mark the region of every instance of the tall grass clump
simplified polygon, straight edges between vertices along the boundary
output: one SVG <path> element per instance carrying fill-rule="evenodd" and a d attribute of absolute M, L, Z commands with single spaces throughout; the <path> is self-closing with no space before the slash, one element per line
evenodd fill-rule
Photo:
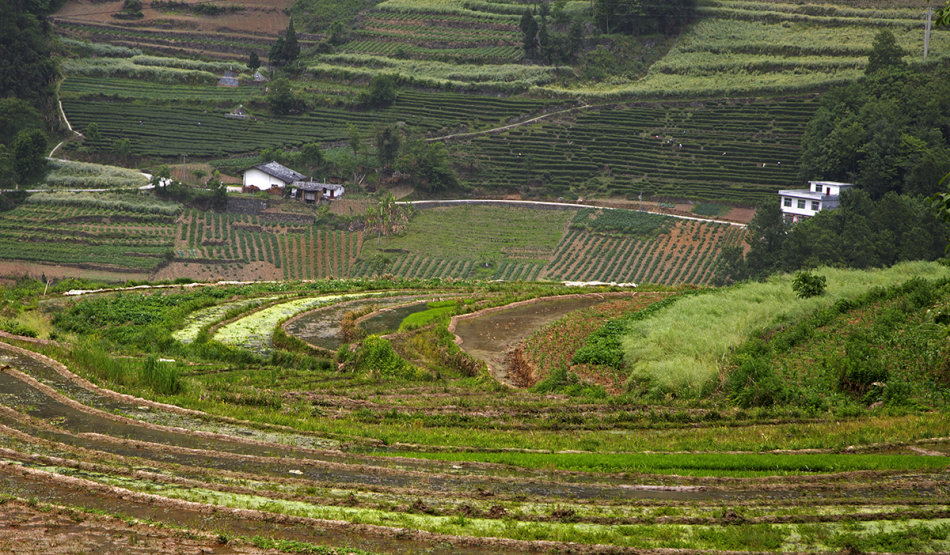
<path fill-rule="evenodd" d="M 179 369 L 174 365 L 168 362 L 158 360 L 155 356 L 150 355 L 143 361 L 141 376 L 144 385 L 153 391 L 157 393 L 168 395 L 173 395 L 179 393 L 183 390 L 183 384 L 181 380 Z"/>
<path fill-rule="evenodd" d="M 624 358 L 631 380 L 643 380 L 656 392 L 690 396 L 701 395 L 717 382 L 720 366 L 732 349 L 746 340 L 753 332 L 766 326 L 795 320 L 820 308 L 832 305 L 839 300 L 857 297 L 874 287 L 888 287 L 915 277 L 935 279 L 947 276 L 950 272 L 945 266 L 930 262 L 907 262 L 886 269 L 868 270 L 819 269 L 828 282 L 825 295 L 802 299 L 798 299 L 792 288 L 793 276 L 788 274 L 775 275 L 763 282 L 747 282 L 710 294 L 686 298 L 646 320 L 632 322 L 623 340 Z"/>

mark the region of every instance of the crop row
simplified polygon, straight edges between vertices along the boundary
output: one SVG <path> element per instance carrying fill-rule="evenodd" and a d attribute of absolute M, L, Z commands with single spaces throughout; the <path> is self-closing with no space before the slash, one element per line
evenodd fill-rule
<path fill-rule="evenodd" d="M 637 195 L 641 193 L 677 197 L 724 199 L 749 203 L 758 201 L 782 188 L 790 188 L 798 185 L 797 162 L 800 150 L 800 134 L 817 105 L 812 98 L 793 98 L 751 103 L 706 103 L 702 105 L 656 104 L 581 112 L 571 125 L 548 123 L 514 129 L 502 135 L 476 138 L 457 147 L 476 159 L 473 172 L 463 167 L 458 168 L 471 184 L 486 188 L 539 189 L 546 195 L 582 194 Z"/>
<path fill-rule="evenodd" d="M 708 284 L 714 277 L 715 262 L 722 248 L 740 244 L 745 232 L 736 226 L 698 221 L 678 221 L 669 232 L 652 239 L 600 235 L 586 231 L 572 229 L 562 240 L 551 263 L 542 274 L 543 278 L 590 281 L 621 282 L 643 282 L 669 284 L 685 283 Z"/>
<path fill-rule="evenodd" d="M 362 54 L 428 59 L 456 63 L 503 63 L 517 61 L 523 59 L 523 50 L 516 46 L 489 46 L 441 48 L 428 48 L 402 42 L 388 41 L 359 40 L 349 42 L 341 48 L 341 51 Z"/>
<path fill-rule="evenodd" d="M 283 227 L 263 222 L 256 216 L 194 211 L 188 212 L 182 219 L 179 235 L 176 245 L 176 256 L 186 260 L 190 258 L 245 263 L 263 261 L 281 269 L 285 279 L 313 279 L 347 275 L 361 248 L 363 234 L 319 229 L 312 226 Z"/>
<path fill-rule="evenodd" d="M 217 108 L 211 110 L 181 104 L 167 105 L 158 101 L 168 98 L 160 85 L 112 78 L 108 82 L 111 95 L 142 99 L 135 102 L 118 102 L 92 97 L 67 96 L 63 101 L 64 109 L 72 124 L 84 132 L 93 121 L 100 128 L 100 142 L 88 142 L 96 148 L 109 148 L 116 138 L 129 138 L 133 153 L 157 156 L 218 156 L 231 153 L 256 152 L 265 146 L 293 147 L 304 143 L 338 141 L 347 138 L 347 126 L 352 124 L 369 137 L 375 124 L 402 121 L 421 133 L 452 129 L 462 126 L 471 127 L 502 121 L 538 111 L 548 103 L 537 100 L 515 99 L 511 100 L 447 93 L 443 95 L 411 91 L 403 92 L 391 107 L 374 111 L 356 111 L 330 107 L 315 108 L 304 115 L 241 120 L 226 117 L 227 109 Z M 149 94 L 148 87 L 154 88 L 155 96 Z M 154 103 L 145 101 L 154 98 L 160 99 Z"/>
<path fill-rule="evenodd" d="M 138 271 L 150 271 L 163 260 L 173 244 L 174 234 L 173 217 L 83 206 L 24 204 L 5 213 L 0 225 L 0 259 L 34 261 L 54 264 L 89 265 Z"/>

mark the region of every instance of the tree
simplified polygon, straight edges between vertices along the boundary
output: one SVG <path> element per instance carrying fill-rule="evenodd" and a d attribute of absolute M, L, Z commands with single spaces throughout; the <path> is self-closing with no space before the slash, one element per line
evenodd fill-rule
<path fill-rule="evenodd" d="M 116 154 L 120 156 L 126 160 L 131 153 L 131 144 L 130 139 L 126 138 L 118 138 L 113 141 L 112 147 L 112 151 Z"/>
<path fill-rule="evenodd" d="M 362 147 L 362 139 L 359 128 L 350 122 L 346 127 L 346 132 L 348 140 L 348 144 L 352 151 L 354 158 L 358 157 Z"/>
<path fill-rule="evenodd" d="M 281 67 L 283 66 L 284 62 L 283 56 L 285 40 L 283 34 L 280 34 L 270 48 L 268 55 L 269 62 L 272 66 Z"/>
<path fill-rule="evenodd" d="M 171 182 L 171 170 L 167 164 L 162 164 L 153 172 L 150 184 L 158 190 L 162 190 Z"/>
<path fill-rule="evenodd" d="M 806 271 L 800 271 L 795 274 L 792 284 L 792 288 L 799 298 L 808 298 L 822 295 L 826 288 L 827 282 L 826 277 Z"/>
<path fill-rule="evenodd" d="M 935 26 L 939 27 L 942 26 L 950 26 L 950 0 L 947 0 L 943 7 L 936 10 L 934 17 Z"/>
<path fill-rule="evenodd" d="M 301 146 L 299 160 L 301 164 L 311 169 L 320 169 L 327 163 L 321 146 L 317 143 L 308 143 Z"/>
<path fill-rule="evenodd" d="M 748 225 L 747 241 L 751 247 L 746 257 L 746 269 L 749 277 L 761 277 L 772 273 L 779 268 L 781 263 L 780 252 L 785 241 L 787 228 L 782 215 L 781 210 L 777 202 L 771 202 L 757 207 L 755 215 Z"/>
<path fill-rule="evenodd" d="M 882 30 L 876 35 L 872 45 L 872 50 L 869 55 L 868 62 L 865 73 L 869 75 L 885 68 L 894 67 L 903 67 L 905 65 L 902 59 L 905 53 L 897 44 L 894 35 L 888 30 Z"/>
<path fill-rule="evenodd" d="M 267 97 L 269 105 L 273 113 L 277 115 L 284 115 L 288 114 L 297 108 L 298 102 L 293 93 L 289 81 L 285 78 L 281 78 L 276 80 L 272 83 Z"/>
<path fill-rule="evenodd" d="M 44 178 L 48 168 L 46 157 L 47 139 L 42 131 L 35 129 L 27 129 L 19 132 L 13 141 L 12 152 L 13 159 L 12 166 L 17 179 L 17 183 L 21 185 L 31 185 L 39 182 Z"/>
<path fill-rule="evenodd" d="M 286 30 L 278 36 L 271 48 L 268 55 L 271 64 L 278 67 L 282 67 L 293 62 L 298 58 L 300 51 L 299 45 L 294 26 L 293 19 L 291 19 Z"/>
<path fill-rule="evenodd" d="M 571 61 L 575 61 L 582 50 L 584 41 L 583 28 L 579 21 L 575 20 L 571 24 L 568 34 L 568 54 L 570 57 Z"/>
<path fill-rule="evenodd" d="M 408 142 L 396 164 L 396 168 L 401 172 L 410 174 L 415 184 L 424 191 L 429 192 L 442 191 L 457 188 L 459 184 L 458 179 L 448 160 L 447 151 L 442 143 L 427 143 L 421 139 L 417 138 Z"/>
<path fill-rule="evenodd" d="M 529 9 L 526 9 L 519 24 L 521 30 L 523 35 L 523 48 L 527 56 L 535 52 L 537 45 L 538 24 Z"/>
<path fill-rule="evenodd" d="M 288 27 L 285 32 L 283 49 L 282 54 L 282 58 L 285 64 L 288 64 L 296 61 L 300 53 L 300 49 L 294 26 L 292 17 L 289 22 Z"/>
<path fill-rule="evenodd" d="M 548 30 L 547 24 L 545 19 L 542 18 L 537 37 L 538 45 L 541 57 L 545 62 L 550 63 L 552 60 L 554 50 L 550 34 Z"/>
<path fill-rule="evenodd" d="M 0 144 L 11 145 L 19 132 L 29 129 L 43 130 L 44 126 L 42 115 L 26 101 L 18 98 L 1 98 L 0 103 Z"/>
<path fill-rule="evenodd" d="M 39 109 L 41 113 L 52 113 L 52 97 L 56 75 L 56 66 L 52 59 L 49 44 L 51 40 L 50 26 L 46 23 L 46 17 L 58 6 L 51 6 L 49 2 L 13 0 L 0 0 L 0 98 L 15 97 L 26 101 Z M 10 138 L 11 142 L 16 135 L 15 131 Z"/>
<path fill-rule="evenodd" d="M 258 55 L 256 51 L 251 51 L 249 56 L 249 60 L 247 66 L 251 72 L 256 71 L 260 67 L 261 63 Z"/>
<path fill-rule="evenodd" d="M 396 80 L 394 76 L 387 74 L 376 74 L 370 81 L 369 88 L 363 99 L 363 103 L 373 106 L 378 107 L 388 106 L 396 100 L 397 94 Z"/>
<path fill-rule="evenodd" d="M 101 140 L 101 136 L 97 122 L 90 122 L 87 127 L 85 136 L 92 142 L 98 142 Z"/>
<path fill-rule="evenodd" d="M 375 137 L 377 152 L 377 156 L 381 165 L 385 167 L 391 166 L 395 161 L 398 155 L 401 144 L 401 135 L 399 130 L 394 124 L 382 127 L 376 127 Z"/>

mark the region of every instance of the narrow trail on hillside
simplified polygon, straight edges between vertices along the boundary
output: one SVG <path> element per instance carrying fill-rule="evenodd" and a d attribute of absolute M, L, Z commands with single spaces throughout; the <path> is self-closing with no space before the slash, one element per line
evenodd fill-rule
<path fill-rule="evenodd" d="M 585 103 L 584 105 L 548 113 L 525 120 L 507 125 L 486 130 L 471 132 L 463 132 L 450 134 L 437 137 L 433 137 L 425 139 L 428 142 L 444 141 L 462 139 L 478 136 L 498 133 L 530 124 L 559 115 L 575 112 L 592 108 L 593 106 Z"/>

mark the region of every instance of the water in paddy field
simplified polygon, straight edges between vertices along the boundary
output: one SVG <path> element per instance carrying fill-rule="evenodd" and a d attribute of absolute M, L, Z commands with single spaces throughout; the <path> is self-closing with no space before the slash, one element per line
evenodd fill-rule
<path fill-rule="evenodd" d="M 287 324 L 285 328 L 288 333 L 297 337 L 314 346 L 330 350 L 337 350 L 343 343 L 340 326 L 343 317 L 348 313 L 362 310 L 371 307 L 382 308 L 405 304 L 421 298 L 432 299 L 431 295 L 402 295 L 393 297 L 363 299 L 341 303 L 321 308 L 310 312 Z M 372 334 L 388 333 L 393 330 L 383 331 L 367 331 Z M 420 304 L 423 308 L 428 300 Z"/>

